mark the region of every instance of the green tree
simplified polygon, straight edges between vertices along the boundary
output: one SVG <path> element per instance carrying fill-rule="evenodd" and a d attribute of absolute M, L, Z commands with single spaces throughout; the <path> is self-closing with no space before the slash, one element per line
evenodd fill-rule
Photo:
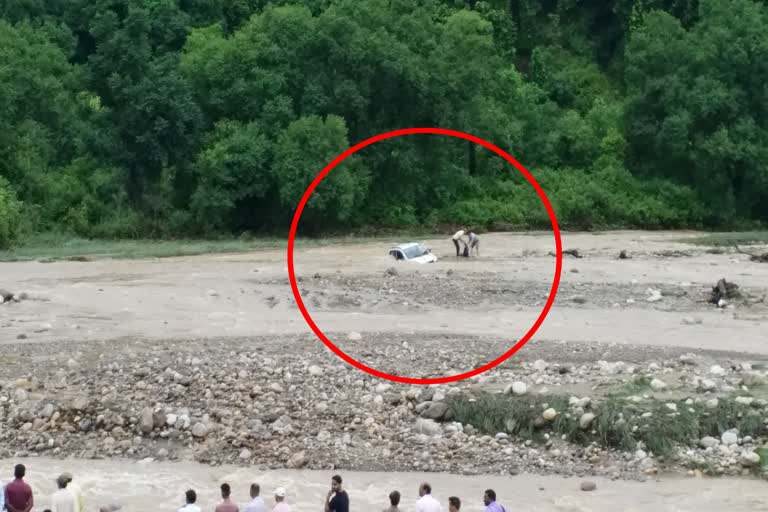
<path fill-rule="evenodd" d="M 738 0 L 725 6 L 713 0 L 700 0 L 700 21 L 687 31 L 675 18 L 664 12 L 649 12 L 643 25 L 633 33 L 627 49 L 627 96 L 626 117 L 630 164 L 647 176 L 662 176 L 693 185 L 710 208 L 712 222 L 721 222 L 734 215 L 749 216 L 764 215 L 766 211 L 764 196 L 768 179 L 768 105 L 765 84 L 768 79 L 768 40 L 764 36 L 768 27 L 768 17 L 764 6 L 749 0 Z"/>
<path fill-rule="evenodd" d="M 271 165 L 273 156 L 270 141 L 255 122 L 244 124 L 232 121 L 222 121 L 216 125 L 203 150 L 198 156 L 195 167 L 197 178 L 197 189 L 192 197 L 191 206 L 196 223 L 203 232 L 222 232 L 233 229 L 250 229 L 262 227 L 274 218 L 274 208 L 279 205 L 274 199 L 277 193 L 276 181 Z"/>
<path fill-rule="evenodd" d="M 310 184 L 320 172 L 338 156 L 349 148 L 347 129 L 343 120 L 337 116 L 328 116 L 324 119 L 313 115 L 298 119 L 289 125 L 278 138 L 274 166 L 282 206 L 292 215 Z M 303 230 L 310 231 L 335 227 L 352 221 L 360 204 L 366 193 L 369 178 L 368 171 L 356 155 L 351 155 L 331 170 L 314 191 L 303 212 L 301 226 Z"/>
<path fill-rule="evenodd" d="M 15 194 L 9 183 L 0 175 L 0 249 L 6 249 L 17 239 L 21 222 L 21 204 L 17 199 Z"/>

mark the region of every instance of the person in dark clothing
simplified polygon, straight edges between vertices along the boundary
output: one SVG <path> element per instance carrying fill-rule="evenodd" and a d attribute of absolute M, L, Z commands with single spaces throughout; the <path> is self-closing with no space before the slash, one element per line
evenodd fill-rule
<path fill-rule="evenodd" d="M 342 487 L 342 479 L 340 475 L 334 475 L 332 478 L 331 489 L 327 495 L 325 507 L 325 512 L 349 512 L 349 498 L 347 492 Z"/>

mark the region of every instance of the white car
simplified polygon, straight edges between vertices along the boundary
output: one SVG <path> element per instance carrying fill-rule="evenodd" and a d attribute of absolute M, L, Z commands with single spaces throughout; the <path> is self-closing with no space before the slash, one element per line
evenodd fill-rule
<path fill-rule="evenodd" d="M 438 258 L 428 249 L 421 244 L 412 242 L 412 243 L 401 244 L 391 248 L 389 251 L 389 255 L 396 260 L 414 262 L 422 264 L 427 263 L 434 263 L 438 261 Z"/>

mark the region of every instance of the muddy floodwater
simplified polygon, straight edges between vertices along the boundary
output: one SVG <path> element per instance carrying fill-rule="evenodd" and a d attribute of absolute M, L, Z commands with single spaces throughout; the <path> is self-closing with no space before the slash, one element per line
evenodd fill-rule
<path fill-rule="evenodd" d="M 294 511 L 320 511 L 333 473 L 342 473 L 355 512 L 381 511 L 394 488 L 403 493 L 402 511 L 412 510 L 420 480 L 428 480 L 445 508 L 450 495 L 462 498 L 462 512 L 482 511 L 482 491 L 493 487 L 509 511 L 768 511 L 768 481 L 752 478 L 734 457 L 740 477 L 713 478 L 650 472 L 645 481 L 556 475 L 552 464 L 536 464 L 540 457 L 507 448 L 522 470 L 513 476 L 396 472 L 409 460 L 414 471 L 428 469 L 433 454 L 411 453 L 411 433 L 395 423 L 388 433 L 401 441 L 390 451 L 375 431 L 358 428 L 350 444 L 346 423 L 372 415 L 384 426 L 394 411 L 390 401 L 373 403 L 378 383 L 364 382 L 370 399 L 333 424 L 327 419 L 349 404 L 345 394 L 360 398 L 366 373 L 343 366 L 329 350 L 326 357 L 296 305 L 288 279 L 285 247 L 245 253 L 128 261 L 113 260 L 1 263 L 0 285 L 25 299 L 0 306 L 0 376 L 8 412 L 2 418 L 0 479 L 8 483 L 14 463 L 24 460 L 36 497 L 36 512 L 47 507 L 57 474 L 71 470 L 86 493 L 86 511 L 115 502 L 125 511 L 177 510 L 187 487 L 197 489 L 202 510 L 214 510 L 221 482 L 231 483 L 237 503 L 245 503 L 250 482 L 258 482 L 269 505 L 274 487 L 285 487 Z M 750 361 L 760 378 L 768 378 L 768 264 L 750 261 L 747 255 L 685 243 L 698 233 L 563 233 L 563 249 L 577 249 L 581 257 L 564 256 L 558 294 L 548 315 L 530 343 L 515 355 L 521 363 L 539 358 L 565 366 L 578 365 L 590 376 L 562 387 L 562 392 L 593 395 L 609 376 L 586 366 L 601 359 L 639 365 L 664 378 L 676 400 L 699 391 L 677 388 L 680 375 L 663 369 L 665 357 L 677 365 L 682 352 L 703 355 L 700 364 L 685 371 L 712 378 L 710 366 L 728 378 Z M 348 353 L 409 378 L 468 372 L 496 357 L 525 335 L 540 315 L 553 286 L 555 241 L 551 233 L 519 234 L 481 234 L 481 257 L 456 259 L 450 236 L 420 241 L 441 258 L 437 264 L 397 263 L 386 256 L 390 246 L 407 240 L 296 249 L 295 264 L 301 298 L 316 324 Z M 323 471 L 258 469 L 265 459 L 284 468 L 287 457 L 276 457 L 277 433 L 269 445 L 249 438 L 245 426 L 238 443 L 214 454 L 216 437 L 193 439 L 178 412 L 176 444 L 161 452 L 158 441 L 166 416 L 141 435 L 141 408 L 154 406 L 161 396 L 175 407 L 229 406 L 224 397 L 191 387 L 189 403 L 181 403 L 190 374 L 208 383 L 223 360 L 234 367 L 226 378 L 249 383 L 238 411 L 271 425 L 281 413 L 292 417 L 302 435 L 289 437 L 296 446 L 304 442 L 312 469 L 343 465 Z M 105 428 L 73 416 L 64 395 L 95 407 L 117 406 L 122 416 L 115 443 Z M 721 308 L 707 302 L 712 287 L 721 277 L 738 284 L 745 298 Z M 487 382 L 488 389 L 499 391 L 511 382 L 515 361 Z M 323 415 L 323 432 L 306 433 L 309 412 Z M 274 376 L 256 383 L 244 364 L 257 364 Z M 174 379 L 179 396 L 166 396 L 161 373 Z M 147 380 L 139 388 L 116 391 L 128 377 Z M 264 404 L 265 396 L 280 412 L 250 410 Z M 388 467 L 375 467 L 378 454 L 391 454 Z M 598 483 L 593 493 L 579 490 L 584 479 Z M 205 465 L 207 461 L 241 462 L 239 466 Z M 348 471 L 344 468 L 395 470 L 382 473 Z M 461 472 L 468 463 L 458 459 L 450 471 Z M 358 450 L 336 460 L 340 448 Z M 544 379 L 560 379 L 559 374 L 540 371 Z M 574 458 L 583 469 L 590 456 Z M 157 461 L 136 461 L 150 453 Z M 135 411 L 121 402 L 135 400 Z M 153 372 L 137 367 L 144 360 Z M 237 457 L 244 446 L 254 451 Z M 30 412 L 19 409 L 26 399 Z"/>
<path fill-rule="evenodd" d="M 401 510 L 411 512 L 416 499 L 419 481 L 427 481 L 433 486 L 433 495 L 439 499 L 447 512 L 447 497 L 454 495 L 462 500 L 462 511 L 479 512 L 483 511 L 482 496 L 485 489 L 492 488 L 508 511 L 546 512 L 627 511 L 723 512 L 768 510 L 768 484 L 752 479 L 707 479 L 672 477 L 640 482 L 632 482 L 592 479 L 597 485 L 596 490 L 589 492 L 580 491 L 580 479 L 530 475 L 506 476 L 468 476 L 416 473 L 373 473 L 340 471 L 351 500 L 351 509 L 360 512 L 377 512 L 386 507 L 389 491 L 396 489 L 402 493 Z M 50 495 L 55 489 L 54 477 L 64 471 L 71 471 L 84 490 L 85 510 L 90 511 L 109 503 L 121 504 L 123 512 L 143 512 L 149 510 L 176 511 L 183 503 L 184 491 L 191 487 L 198 492 L 198 503 L 204 511 L 212 511 L 219 500 L 218 489 L 221 483 L 228 482 L 233 490 L 233 500 L 243 508 L 251 481 L 259 483 L 269 511 L 275 502 L 269 494 L 277 487 L 284 487 L 294 512 L 315 512 L 321 510 L 334 471 L 301 471 L 285 470 L 269 471 L 223 466 L 214 468 L 190 462 L 166 463 L 107 460 L 83 461 L 36 458 L 20 460 L 29 468 L 27 480 L 36 491 L 34 511 L 39 511 L 48 506 Z M 7 467 L 1 474 L 4 483 L 11 477 L 10 461 L 4 461 Z"/>

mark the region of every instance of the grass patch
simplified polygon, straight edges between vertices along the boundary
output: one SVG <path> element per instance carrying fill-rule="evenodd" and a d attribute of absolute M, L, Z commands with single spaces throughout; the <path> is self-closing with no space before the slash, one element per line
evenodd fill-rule
<path fill-rule="evenodd" d="M 620 386 L 614 391 L 605 394 L 610 397 L 624 397 L 641 394 L 651 390 L 650 384 L 652 379 L 646 376 L 637 376 L 631 381 Z"/>
<path fill-rule="evenodd" d="M 21 246 L 7 250 L 0 251 L 0 261 L 18 261 L 41 260 L 48 261 L 63 260 L 75 257 L 130 259 L 174 257 L 222 253 L 242 253 L 260 249 L 280 249 L 287 248 L 287 238 L 270 237 L 260 238 L 237 238 L 210 240 L 156 240 L 152 239 L 114 240 L 86 239 L 54 234 L 45 234 L 28 237 Z M 396 241 L 419 240 L 429 235 L 407 231 L 387 236 L 370 236 L 342 235 L 323 238 L 296 238 L 294 247 L 306 247 L 380 242 L 388 246 Z"/>
<path fill-rule="evenodd" d="M 718 233 L 710 234 L 694 238 L 682 239 L 680 242 L 692 244 L 719 247 L 731 247 L 734 245 L 743 245 L 768 244 L 768 231 L 750 231 L 748 232 Z"/>
<path fill-rule="evenodd" d="M 687 461 L 685 465 L 688 469 L 693 470 L 698 470 L 707 475 L 713 475 L 717 474 L 717 468 L 715 464 L 707 461 Z"/>
<path fill-rule="evenodd" d="M 613 396 L 596 405 L 592 413 L 596 416 L 587 429 L 581 429 L 579 415 L 572 412 L 565 396 L 524 397 L 496 394 L 484 394 L 472 399 L 462 396 L 452 397 L 451 404 L 455 420 L 465 424 L 470 424 L 483 433 L 493 435 L 501 431 L 524 439 L 541 440 L 544 433 L 551 432 L 573 443 L 582 444 L 597 442 L 601 447 L 632 451 L 640 440 L 656 456 L 671 456 L 677 447 L 694 445 L 704 436 L 720 437 L 723 432 L 736 427 L 742 436 L 760 437 L 764 414 L 756 407 L 721 398 L 717 409 L 707 409 L 704 404 L 687 404 L 675 402 L 676 410 L 672 410 L 663 401 L 649 400 L 638 403 L 630 402 L 620 396 Z M 553 422 L 545 422 L 541 416 L 545 406 L 553 408 L 559 413 Z M 640 386 L 646 384 L 641 381 L 630 385 Z"/>

